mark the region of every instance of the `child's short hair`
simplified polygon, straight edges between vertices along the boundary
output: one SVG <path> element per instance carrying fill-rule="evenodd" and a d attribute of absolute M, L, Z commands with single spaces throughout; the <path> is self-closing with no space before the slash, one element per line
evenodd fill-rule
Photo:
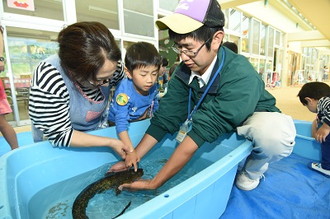
<path fill-rule="evenodd" d="M 125 65 L 128 70 L 128 71 L 132 73 L 134 69 L 135 69 L 152 65 L 152 66 L 156 66 L 160 68 L 162 61 L 161 57 L 158 52 L 156 48 L 151 44 L 146 42 L 137 42 L 132 45 L 127 49 L 125 57 Z"/>
<path fill-rule="evenodd" d="M 167 58 L 163 57 L 162 60 L 162 67 L 164 67 L 168 66 L 168 62 Z"/>
<path fill-rule="evenodd" d="M 303 105 L 307 105 L 307 101 L 304 99 L 307 97 L 312 98 L 316 100 L 318 100 L 323 97 L 328 96 L 330 96 L 330 88 L 328 84 L 321 82 L 310 82 L 303 85 L 297 96 L 299 97 L 300 101 Z"/>

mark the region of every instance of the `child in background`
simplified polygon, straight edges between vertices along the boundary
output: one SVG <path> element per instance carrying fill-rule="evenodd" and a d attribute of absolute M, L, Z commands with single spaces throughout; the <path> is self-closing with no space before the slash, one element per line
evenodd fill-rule
<path fill-rule="evenodd" d="M 179 64 L 178 63 L 174 63 L 169 70 L 168 75 L 169 76 L 168 79 L 169 81 L 170 79 L 172 76 L 172 75 L 174 72 L 176 68 Z"/>
<path fill-rule="evenodd" d="M 12 150 L 18 148 L 18 142 L 15 130 L 14 129 L 8 122 L 5 117 L 5 115 L 12 112 L 12 110 L 8 102 L 4 87 L 2 82 L 0 79 L 0 131 L 3 136 L 6 140 L 10 146 Z M 4 69 L 4 65 L 3 48 L 4 48 L 3 41 L 3 30 L 1 24 L 0 26 L 0 73 L 5 70 Z"/>
<path fill-rule="evenodd" d="M 312 169 L 324 174 L 325 175 L 330 177 L 330 122 L 330 87 L 326 83 L 320 82 L 311 82 L 303 85 L 301 89 L 298 94 L 301 103 L 305 106 L 312 112 L 317 114 L 317 118 L 313 121 L 312 126 L 312 135 L 317 141 L 321 143 L 321 155 L 322 153 L 321 163 L 313 162 L 309 165 Z"/>
<path fill-rule="evenodd" d="M 159 68 L 158 83 L 158 90 L 160 94 L 160 96 L 164 96 L 161 94 L 165 92 L 166 85 L 168 80 L 168 76 L 166 71 L 167 65 L 168 67 L 168 62 L 167 58 L 163 57 L 161 63 L 160 70 Z"/>
<path fill-rule="evenodd" d="M 151 117 L 154 112 L 158 107 L 158 101 L 156 96 L 158 92 L 157 86 L 157 82 L 159 70 L 162 63 L 161 58 L 157 50 L 152 44 L 144 42 L 138 42 L 129 47 L 127 50 L 125 58 L 125 69 L 127 78 L 123 79 L 116 88 L 115 93 L 110 105 L 109 116 L 108 115 L 109 125 L 116 125 L 116 130 L 119 137 L 125 145 L 129 146 L 130 150 L 127 154 L 127 156 L 133 156 L 133 159 L 138 159 L 131 141 L 128 134 L 128 127 L 130 122 L 142 120 Z M 132 164 L 125 164 L 130 166 Z"/>

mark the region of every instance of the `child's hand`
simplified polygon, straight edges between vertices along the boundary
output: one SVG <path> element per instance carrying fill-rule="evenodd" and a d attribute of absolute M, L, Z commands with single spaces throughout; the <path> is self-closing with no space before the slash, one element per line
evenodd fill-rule
<path fill-rule="evenodd" d="M 317 131 L 315 135 L 315 139 L 319 142 L 321 143 L 325 141 L 326 137 L 329 135 L 330 131 L 330 127 L 326 124 L 324 123 Z"/>
<path fill-rule="evenodd" d="M 129 168 L 133 166 L 134 166 L 134 170 L 137 171 L 138 167 L 138 164 L 137 164 L 140 160 L 140 156 L 139 158 L 135 150 L 131 151 L 133 152 L 126 152 L 125 163 L 126 167 Z"/>

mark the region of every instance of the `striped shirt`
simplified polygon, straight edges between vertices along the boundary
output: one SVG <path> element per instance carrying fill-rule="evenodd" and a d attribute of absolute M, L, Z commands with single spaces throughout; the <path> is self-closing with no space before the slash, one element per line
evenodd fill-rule
<path fill-rule="evenodd" d="M 330 126 L 330 97 L 323 97 L 319 99 L 317 106 L 317 115 L 319 120 L 323 123 L 325 123 Z"/>
<path fill-rule="evenodd" d="M 46 62 L 41 62 L 36 68 L 32 82 L 29 95 L 29 115 L 31 120 L 35 127 L 43 132 L 45 137 L 55 146 L 69 146 L 72 138 L 73 130 L 72 124 L 70 119 L 69 108 L 70 97 L 64 81 L 59 71 L 52 65 Z M 95 101 L 101 101 L 105 98 L 99 88 L 87 88 L 81 87 L 82 90 L 87 97 L 88 98 Z M 121 62 L 118 62 L 117 70 L 109 83 L 111 86 L 115 86 L 124 76 L 123 68 Z"/>

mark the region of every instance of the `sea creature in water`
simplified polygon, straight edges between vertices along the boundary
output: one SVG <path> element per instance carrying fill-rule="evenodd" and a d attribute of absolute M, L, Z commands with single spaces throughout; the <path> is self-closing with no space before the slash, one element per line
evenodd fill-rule
<path fill-rule="evenodd" d="M 131 204 L 131 201 L 129 201 L 129 202 L 125 207 L 119 214 L 112 218 L 114 219 L 120 216 L 125 213 L 125 212 L 127 209 L 127 207 L 128 209 Z"/>
<path fill-rule="evenodd" d="M 99 180 L 87 186 L 76 198 L 73 205 L 72 210 L 72 215 L 74 219 L 88 219 L 88 216 L 86 214 L 86 209 L 88 205 L 89 200 L 93 198 L 95 194 L 111 189 L 116 189 L 116 195 L 121 191 L 118 189 L 118 186 L 124 183 L 129 183 L 134 181 L 139 178 L 143 175 L 143 169 L 139 168 L 136 172 L 132 169 L 107 175 Z M 126 205 L 125 210 L 128 208 Z"/>

